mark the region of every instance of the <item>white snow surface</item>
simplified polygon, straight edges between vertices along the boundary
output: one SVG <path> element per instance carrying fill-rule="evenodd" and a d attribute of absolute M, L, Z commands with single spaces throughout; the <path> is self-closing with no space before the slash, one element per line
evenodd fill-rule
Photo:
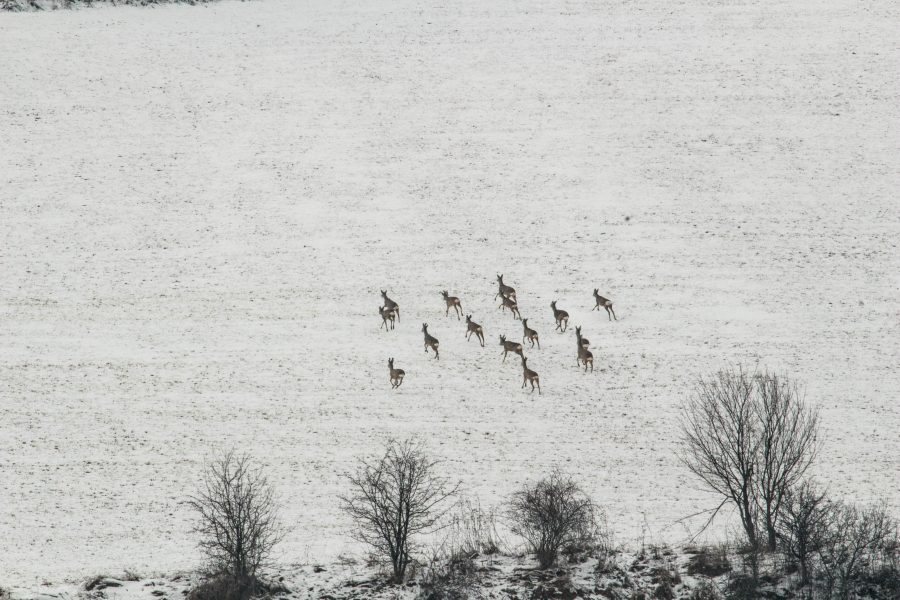
<path fill-rule="evenodd" d="M 257 456 L 278 488 L 292 530 L 281 550 L 284 563 L 310 563 L 357 551 L 335 501 L 357 457 L 377 453 L 386 436 L 420 435 L 452 476 L 485 505 L 497 504 L 517 485 L 559 464 L 574 474 L 605 508 L 620 543 L 643 536 L 674 543 L 687 535 L 676 520 L 716 503 L 678 463 L 677 409 L 696 377 L 730 364 L 766 367 L 795 376 L 822 411 L 825 442 L 816 473 L 838 495 L 900 507 L 900 221 L 899 6 L 890 0 L 685 0 L 390 2 L 267 0 L 198 6 L 126 7 L 0 15 L 0 585 L 30 585 L 134 568 L 146 576 L 199 565 L 184 496 L 194 490 L 207 457 L 232 445 Z M 517 289 L 521 312 L 541 335 L 542 350 L 525 348 L 544 395 L 522 391 L 518 361 L 501 362 L 498 334 L 521 339 L 521 326 L 494 302 L 497 272 Z M 556 299 L 591 341 L 597 369 L 587 375 L 575 366 L 575 333 L 555 334 L 549 302 Z M 444 315 L 444 288 L 486 329 L 487 348 L 465 340 L 465 323 Z M 378 330 L 382 288 L 402 306 L 396 331 Z M 591 310 L 594 287 L 614 301 L 618 322 Z M 440 362 L 423 353 L 421 323 L 441 342 Z M 389 388 L 387 358 L 407 372 L 401 389 Z"/>

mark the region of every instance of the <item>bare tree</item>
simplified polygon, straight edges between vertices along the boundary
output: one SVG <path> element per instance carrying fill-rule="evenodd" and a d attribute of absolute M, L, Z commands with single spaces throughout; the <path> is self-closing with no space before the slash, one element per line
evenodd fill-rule
<path fill-rule="evenodd" d="M 559 472 L 554 472 L 550 476 L 533 483 L 524 485 L 510 497 L 507 506 L 507 513 L 513 533 L 522 536 L 535 554 L 541 568 L 548 568 L 556 562 L 559 552 L 567 546 L 590 544 L 598 532 L 597 507 L 572 478 Z"/>
<path fill-rule="evenodd" d="M 753 393 L 753 379 L 741 368 L 735 370 L 721 371 L 711 378 L 698 381 L 695 393 L 683 407 L 681 418 L 683 452 L 681 458 L 685 465 L 712 490 L 724 499 L 713 513 L 710 522 L 725 503 L 732 502 L 737 509 L 750 548 L 757 549 L 757 506 L 753 490 L 753 476 L 760 444 Z"/>
<path fill-rule="evenodd" d="M 805 481 L 792 487 L 784 497 L 779 509 L 778 534 L 783 552 L 790 558 L 796 561 L 800 572 L 800 589 L 807 587 L 811 581 L 812 559 L 821 547 L 832 512 L 832 504 L 828 501 L 826 492 L 819 490 L 811 481 Z"/>
<path fill-rule="evenodd" d="M 760 443 L 754 482 L 761 518 L 766 531 L 767 550 L 774 551 L 777 546 L 777 519 L 786 494 L 798 483 L 814 460 L 819 450 L 819 417 L 817 409 L 807 406 L 797 385 L 786 378 L 775 374 L 763 373 L 755 376 L 754 396 L 759 426 Z"/>
<path fill-rule="evenodd" d="M 384 456 L 373 462 L 363 460 L 356 472 L 348 476 L 351 490 L 341 497 L 343 510 L 355 521 L 354 537 L 390 560 L 395 583 L 403 582 L 414 549 L 414 537 L 435 530 L 439 521 L 450 508 L 447 501 L 456 493 L 459 485 L 451 485 L 448 479 L 438 476 L 436 467 L 438 463 L 427 454 L 421 442 L 413 440 L 399 441 L 389 439 Z"/>
<path fill-rule="evenodd" d="M 215 573 L 230 578 L 236 598 L 248 598 L 257 588 L 257 575 L 267 566 L 274 548 L 283 539 L 285 530 L 278 518 L 279 506 L 273 489 L 260 469 L 254 466 L 249 455 L 236 453 L 232 449 L 209 463 L 199 491 L 187 499 L 187 503 L 197 514 L 198 520 L 194 531 L 200 535 L 200 546 Z"/>
<path fill-rule="evenodd" d="M 804 402 L 797 386 L 784 377 L 768 373 L 752 374 L 739 367 L 699 381 L 694 395 L 688 401 L 682 410 L 682 462 L 712 490 L 722 497 L 722 502 L 713 512 L 710 521 L 725 504 L 731 503 L 736 507 L 750 548 L 754 551 L 760 547 L 760 529 L 764 530 L 767 550 L 776 550 L 779 509 L 789 489 L 801 479 L 815 458 L 818 450 L 818 412 Z"/>

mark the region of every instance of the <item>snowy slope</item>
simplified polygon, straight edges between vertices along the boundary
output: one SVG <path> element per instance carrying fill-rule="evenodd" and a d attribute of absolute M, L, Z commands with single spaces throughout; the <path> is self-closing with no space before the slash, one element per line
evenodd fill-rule
<path fill-rule="evenodd" d="M 268 0 L 196 6 L 130 7 L 0 15 L 0 583 L 22 585 L 134 568 L 146 575 L 194 567 L 197 559 L 182 497 L 193 489 L 207 455 L 232 444 L 263 459 L 285 500 L 286 519 L 296 526 L 283 548 L 285 563 L 324 561 L 354 550 L 334 502 L 355 456 L 377 450 L 384 436 L 420 433 L 470 493 L 493 505 L 521 481 L 558 464 L 578 474 L 607 510 L 619 540 L 684 538 L 675 520 L 714 504 L 677 463 L 675 416 L 693 378 L 732 362 L 763 365 L 798 376 L 823 410 L 827 439 L 818 471 L 835 491 L 862 500 L 884 497 L 900 510 L 900 356 L 898 163 L 898 8 L 890 2 L 685 1 L 393 3 Z M 518 339 L 522 327 L 493 301 L 497 272 L 517 288 L 522 313 L 542 337 L 542 350 L 526 351 L 545 393 L 523 392 L 517 362 L 500 363 L 499 333 Z M 574 333 L 554 334 L 549 302 L 555 298 L 592 342 L 597 370 L 590 375 L 576 369 Z M 447 288 L 486 330 L 487 348 L 464 341 L 465 323 L 445 316 L 440 291 Z M 380 288 L 401 304 L 401 320 L 394 332 L 379 331 Z M 619 322 L 591 312 L 593 287 L 614 300 Z M 442 342 L 440 362 L 422 353 L 421 322 Z M 408 375 L 400 391 L 390 390 L 386 361 L 392 355 Z"/>

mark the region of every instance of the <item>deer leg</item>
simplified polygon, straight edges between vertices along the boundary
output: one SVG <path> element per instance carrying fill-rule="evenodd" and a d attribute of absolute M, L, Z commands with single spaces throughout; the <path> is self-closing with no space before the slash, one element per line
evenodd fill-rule
<path fill-rule="evenodd" d="M 507 356 L 507 351 L 504 350 L 503 355 L 503 361 L 505 364 L 506 354 Z"/>
<path fill-rule="evenodd" d="M 484 338 L 482 334 L 479 333 L 478 335 L 481 346 L 482 347 L 486 346 L 485 345 L 484 342 Z"/>
<path fill-rule="evenodd" d="M 613 309 L 611 305 L 608 309 L 612 314 L 613 318 L 614 317 L 616 321 L 617 319 L 617 318 L 615 314 Z"/>
<path fill-rule="evenodd" d="M 538 380 L 537 384 L 539 395 L 541 395 L 541 392 L 539 380 Z"/>

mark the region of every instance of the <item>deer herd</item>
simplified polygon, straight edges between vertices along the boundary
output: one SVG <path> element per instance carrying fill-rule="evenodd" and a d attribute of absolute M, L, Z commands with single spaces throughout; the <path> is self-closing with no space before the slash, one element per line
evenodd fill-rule
<path fill-rule="evenodd" d="M 509 353 L 517 354 L 520 358 L 523 375 L 523 388 L 530 384 L 532 393 L 536 387 L 540 396 L 541 393 L 539 374 L 527 367 L 528 358 L 524 354 L 524 343 L 530 342 L 530 348 L 536 347 L 540 351 L 540 340 L 537 331 L 528 327 L 528 318 L 522 318 L 519 312 L 515 288 L 503 283 L 503 275 L 497 275 L 498 291 L 494 299 L 501 298 L 499 308 L 505 312 L 508 308 L 514 319 L 521 320 L 523 328 L 522 343 L 507 339 L 505 335 L 499 335 L 504 363 Z M 381 290 L 383 303 L 379 310 L 384 330 L 394 330 L 395 322 L 400 322 L 400 308 L 398 303 L 388 297 L 386 290 Z M 584 372 L 593 371 L 593 355 L 589 349 L 589 340 L 581 335 L 581 326 L 575 326 L 577 349 L 576 360 L 579 367 L 584 366 Z M 450 316 L 449 311 L 453 309 L 458 321 L 464 315 L 460 298 L 450 295 L 446 289 L 441 292 L 445 305 L 445 316 Z M 566 311 L 558 308 L 556 299 L 550 303 L 556 325 L 556 331 L 563 333 L 568 330 L 569 315 Z M 593 294 L 595 305 L 592 310 L 604 309 L 610 321 L 617 320 L 611 301 L 599 294 L 599 289 L 595 287 Z M 474 333 L 482 348 L 484 345 L 484 331 L 481 325 L 472 320 L 472 315 L 465 315 L 466 329 L 465 337 L 468 342 Z M 422 323 L 425 353 L 433 351 L 435 359 L 439 360 L 439 340 L 428 332 L 428 323 Z M 403 370 L 394 367 L 394 357 L 388 360 L 390 384 L 393 389 L 399 388 L 403 381 L 405 374 Z"/>

